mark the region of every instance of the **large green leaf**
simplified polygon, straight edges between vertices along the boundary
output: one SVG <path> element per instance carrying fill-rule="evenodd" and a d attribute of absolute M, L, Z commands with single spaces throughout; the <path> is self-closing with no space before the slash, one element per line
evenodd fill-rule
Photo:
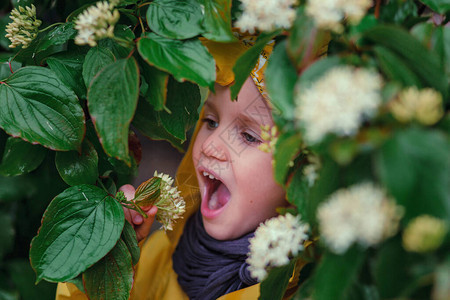
<path fill-rule="evenodd" d="M 399 130 L 382 147 L 377 160 L 378 173 L 382 182 L 397 202 L 405 208 L 405 215 L 403 219 L 406 222 L 415 217 L 422 214 L 429 214 L 444 219 L 450 219 L 450 208 L 448 183 L 450 182 L 450 158 L 449 153 L 450 145 L 447 137 L 439 132 L 415 128 L 410 128 L 405 130 Z"/>
<path fill-rule="evenodd" d="M 294 173 L 290 179 L 286 192 L 287 199 L 290 203 L 294 204 L 297 209 L 303 220 L 307 220 L 308 216 L 307 215 L 309 185 L 307 180 L 303 174 L 302 169 L 304 168 L 297 168 Z"/>
<path fill-rule="evenodd" d="M 131 160 L 129 156 L 128 140 L 129 126 L 133 117 L 137 104 L 139 88 L 139 72 L 137 64 L 133 57 L 126 59 L 121 59 L 105 67 L 92 82 L 88 91 L 88 107 L 96 129 L 105 152 L 109 155 L 125 162 L 131 165 Z"/>
<path fill-rule="evenodd" d="M 84 82 L 86 87 L 89 87 L 91 83 L 93 78 L 105 67 L 115 62 L 115 57 L 109 49 L 97 46 L 90 49 L 86 55 L 83 66 L 82 75 Z"/>
<path fill-rule="evenodd" d="M 297 11 L 297 15 L 292 29 L 289 35 L 287 45 L 287 52 L 298 70 L 303 70 L 309 66 L 312 62 L 316 60 L 317 56 L 325 54 L 327 49 L 326 42 L 329 38 L 328 34 L 324 31 L 319 31 L 313 20 L 304 12 L 305 8 L 304 6 L 300 6 Z"/>
<path fill-rule="evenodd" d="M 203 36 L 208 39 L 220 42 L 232 42 L 238 40 L 233 34 L 231 28 L 231 8 L 232 0 L 201 0 L 204 7 L 204 26 L 207 32 L 203 33 Z"/>
<path fill-rule="evenodd" d="M 439 58 L 434 52 L 430 52 L 422 43 L 402 28 L 388 25 L 379 25 L 365 32 L 364 36 L 368 39 L 378 44 L 386 47 L 397 53 L 401 57 L 402 57 L 409 68 L 414 71 L 417 76 L 428 86 L 432 87 L 442 93 L 445 99 L 448 93 L 448 86 L 443 66 L 440 63 Z"/>
<path fill-rule="evenodd" d="M 133 266 L 131 260 L 131 256 L 125 243 L 120 238 L 117 243 L 111 251 L 106 256 L 83 273 L 83 277 L 84 285 L 86 289 L 88 297 L 93 300 L 108 299 L 127 300 L 131 291 L 133 280 Z"/>
<path fill-rule="evenodd" d="M 30 66 L 18 70 L 0 85 L 0 125 L 8 134 L 20 137 L 33 143 L 38 143 L 48 148 L 56 150 L 76 150 L 80 148 L 85 131 L 85 121 L 83 111 L 74 92 L 65 86 L 53 71 L 46 68 Z"/>
<path fill-rule="evenodd" d="M 45 36 L 40 42 L 37 47 L 37 51 L 43 51 L 54 45 L 60 45 L 65 43 L 69 40 L 74 38 L 78 32 L 74 27 L 74 23 L 68 22 L 60 25 L 57 25 L 48 32 Z"/>
<path fill-rule="evenodd" d="M 331 253 L 327 253 L 322 257 L 314 275 L 314 287 L 313 299 L 319 300 L 340 299 L 346 299 L 345 295 L 351 284 L 355 282 L 357 274 L 364 260 L 364 253 L 355 247 L 353 247 L 344 254 L 342 255 L 338 255 Z"/>
<path fill-rule="evenodd" d="M 49 66 L 56 74 L 61 80 L 64 83 L 75 92 L 80 99 L 86 99 L 86 87 L 83 80 L 82 73 L 82 68 L 84 60 L 84 55 L 74 55 L 69 52 L 64 53 L 59 53 L 48 58 L 47 59 L 47 63 Z"/>
<path fill-rule="evenodd" d="M 433 10 L 441 14 L 444 14 L 450 11 L 450 0 L 420 0 L 420 1 L 428 6 Z"/>
<path fill-rule="evenodd" d="M 10 137 L 7 141 L 0 166 L 0 174 L 6 176 L 14 176 L 24 174 L 32 171 L 40 165 L 44 159 L 47 152 L 46 149 L 38 145 L 33 145 L 21 139 L 17 138 Z"/>
<path fill-rule="evenodd" d="M 261 53 L 261 52 L 268 42 L 272 40 L 280 32 L 278 31 L 270 33 L 262 33 L 258 38 L 255 44 L 240 56 L 237 60 L 233 68 L 233 71 L 235 75 L 235 80 L 234 84 L 230 87 L 231 95 L 231 99 L 236 99 L 237 96 L 242 86 L 248 77 L 255 66 Z"/>
<path fill-rule="evenodd" d="M 265 74 L 266 87 L 268 91 L 273 106 L 280 111 L 284 118 L 291 120 L 294 116 L 295 106 L 294 107 L 293 93 L 297 78 L 297 73 L 295 68 L 289 58 L 286 51 L 286 40 L 276 46 L 269 60 Z"/>
<path fill-rule="evenodd" d="M 141 133 L 151 139 L 156 140 L 164 140 L 168 141 L 171 145 L 181 151 L 182 149 L 182 143 L 181 139 L 177 138 L 170 133 L 165 129 L 163 125 L 160 117 L 160 113 L 155 111 L 148 102 L 144 99 L 140 99 L 138 105 L 133 121 L 133 126 L 137 128 Z"/>
<path fill-rule="evenodd" d="M 299 151 L 302 145 L 302 137 L 298 134 L 292 133 L 288 133 L 279 136 L 277 141 L 275 150 L 274 155 L 274 162 L 275 160 L 274 169 L 274 176 L 276 181 L 284 186 L 286 176 L 291 164 L 295 157 L 294 157 Z"/>
<path fill-rule="evenodd" d="M 124 41 L 119 43 L 116 39 L 108 38 L 103 39 L 98 42 L 98 46 L 100 47 L 109 49 L 117 59 L 122 58 L 126 58 L 130 56 L 133 51 L 134 45 L 134 41 L 135 37 L 134 33 L 130 28 L 130 27 L 125 24 L 116 24 L 114 31 L 114 36 Z"/>
<path fill-rule="evenodd" d="M 257 299 L 266 300 L 271 300 L 282 299 L 285 292 L 290 279 L 292 275 L 296 260 L 291 260 L 289 264 L 279 267 L 270 270 L 269 275 L 266 279 L 262 281 L 260 289 L 261 296 Z"/>
<path fill-rule="evenodd" d="M 149 5 L 146 16 L 147 16 L 147 22 L 151 30 L 158 34 L 167 38 L 176 39 L 187 39 L 198 35 L 204 31 L 202 24 L 203 20 L 202 9 L 197 1 L 193 0 L 155 0 Z"/>
<path fill-rule="evenodd" d="M 148 85 L 147 91 L 145 95 L 146 100 L 153 106 L 156 111 L 162 111 L 165 107 L 167 96 L 167 87 L 169 76 L 169 74 L 160 70 L 149 65 L 145 63 L 140 64 L 141 72 L 145 80 Z"/>
<path fill-rule="evenodd" d="M 136 233 L 132 226 L 127 222 L 125 222 L 121 238 L 127 247 L 131 255 L 131 260 L 134 266 L 135 265 L 136 265 L 139 260 L 140 256 L 140 247 L 139 249 Z"/>
<path fill-rule="evenodd" d="M 72 186 L 82 184 L 94 184 L 98 177 L 98 155 L 94 147 L 87 139 L 83 144 L 81 154 L 75 151 L 63 152 L 57 152 L 55 158 L 55 163 L 58 171 L 63 180 L 68 184 Z"/>
<path fill-rule="evenodd" d="M 385 47 L 381 46 L 375 46 L 374 49 L 375 54 L 380 66 L 380 68 L 385 75 L 391 80 L 396 81 L 406 86 L 415 86 L 420 87 L 422 86 L 421 82 L 417 76 L 405 63 L 402 58 L 397 55 L 392 51 Z"/>
<path fill-rule="evenodd" d="M 148 63 L 162 70 L 169 72 L 179 81 L 188 80 L 196 83 L 202 86 L 208 87 L 212 90 L 214 89 L 215 75 L 215 62 L 213 58 L 206 48 L 198 39 L 182 41 L 169 39 L 158 36 L 154 33 L 150 33 L 138 40 L 137 45 L 138 50 L 143 59 Z"/>
<path fill-rule="evenodd" d="M 190 129 L 195 124 L 198 119 L 198 108 L 200 104 L 200 94 L 198 86 L 189 82 L 180 83 L 171 78 L 170 78 L 168 83 L 167 106 L 171 113 L 164 111 L 160 112 L 161 122 L 168 132 L 183 142 L 186 140 L 186 131 Z"/>
<path fill-rule="evenodd" d="M 450 27 L 446 26 L 442 26 L 440 27 L 436 27 L 431 38 L 435 41 L 434 49 L 438 54 L 440 58 L 441 63 L 445 68 L 446 73 L 447 77 L 447 81 L 450 82 Z"/>
<path fill-rule="evenodd" d="M 85 185 L 79 185 L 68 189 L 53 199 L 43 216 L 42 223 L 37 236 L 31 241 L 30 258 L 31 264 L 37 275 L 37 281 L 44 279 L 55 282 L 67 280 L 73 278 L 106 255 L 114 246 L 120 237 L 124 224 L 124 214 L 121 205 L 103 190 L 95 186 Z"/>
<path fill-rule="evenodd" d="M 374 280 L 380 295 L 381 299 L 392 299 L 400 296 L 402 291 L 413 279 L 409 271 L 410 266 L 414 259 L 403 248 L 401 244 L 401 240 L 400 236 L 395 238 L 384 243 L 377 252 L 377 254 L 374 265 Z"/>

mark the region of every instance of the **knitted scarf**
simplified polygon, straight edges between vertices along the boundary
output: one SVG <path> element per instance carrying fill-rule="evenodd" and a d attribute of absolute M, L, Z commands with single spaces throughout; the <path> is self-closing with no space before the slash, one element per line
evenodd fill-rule
<path fill-rule="evenodd" d="M 235 240 L 220 241 L 213 238 L 206 233 L 202 221 L 201 214 L 198 212 L 188 220 L 177 247 L 173 255 L 173 267 L 178 276 L 179 283 L 190 299 L 215 299 L 223 295 L 249 286 L 257 283 L 257 281 L 251 277 L 247 269 L 248 265 L 245 261 L 247 257 L 249 242 L 249 238 L 255 236 L 253 232 L 245 235 Z"/>

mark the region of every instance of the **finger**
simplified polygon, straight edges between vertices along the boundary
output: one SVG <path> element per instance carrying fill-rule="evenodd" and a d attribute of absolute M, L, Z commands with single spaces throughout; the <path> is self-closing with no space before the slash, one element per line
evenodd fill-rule
<path fill-rule="evenodd" d="M 136 227 L 136 233 L 139 241 L 140 240 L 145 238 L 149 235 L 151 228 L 151 227 L 154 221 L 157 210 L 157 206 L 152 206 L 152 208 L 147 212 L 148 218 L 144 219 L 142 224 L 140 226 Z"/>
<path fill-rule="evenodd" d="M 124 192 L 124 194 L 127 199 L 128 200 L 132 200 L 134 197 L 135 193 L 135 189 L 132 185 L 128 184 L 127 184 L 120 187 L 119 190 Z"/>
<path fill-rule="evenodd" d="M 127 208 L 123 207 L 124 213 L 126 219 L 133 227 L 134 229 L 134 226 L 132 218 L 131 210 Z"/>

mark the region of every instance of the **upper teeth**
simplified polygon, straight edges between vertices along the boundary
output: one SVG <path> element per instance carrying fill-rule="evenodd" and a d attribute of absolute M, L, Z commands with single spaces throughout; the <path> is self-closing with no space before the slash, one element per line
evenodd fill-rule
<path fill-rule="evenodd" d="M 205 177 L 209 177 L 211 179 L 216 179 L 213 175 L 209 173 L 204 171 L 203 174 Z"/>

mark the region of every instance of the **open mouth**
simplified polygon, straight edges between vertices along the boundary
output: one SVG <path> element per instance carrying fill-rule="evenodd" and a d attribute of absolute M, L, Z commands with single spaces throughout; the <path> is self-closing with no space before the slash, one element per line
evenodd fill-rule
<path fill-rule="evenodd" d="M 225 206 L 229 201 L 231 196 L 230 192 L 224 183 L 219 179 L 209 172 L 203 171 L 202 173 L 204 177 L 205 188 L 203 197 L 206 202 L 208 209 L 213 211 L 218 210 Z"/>

